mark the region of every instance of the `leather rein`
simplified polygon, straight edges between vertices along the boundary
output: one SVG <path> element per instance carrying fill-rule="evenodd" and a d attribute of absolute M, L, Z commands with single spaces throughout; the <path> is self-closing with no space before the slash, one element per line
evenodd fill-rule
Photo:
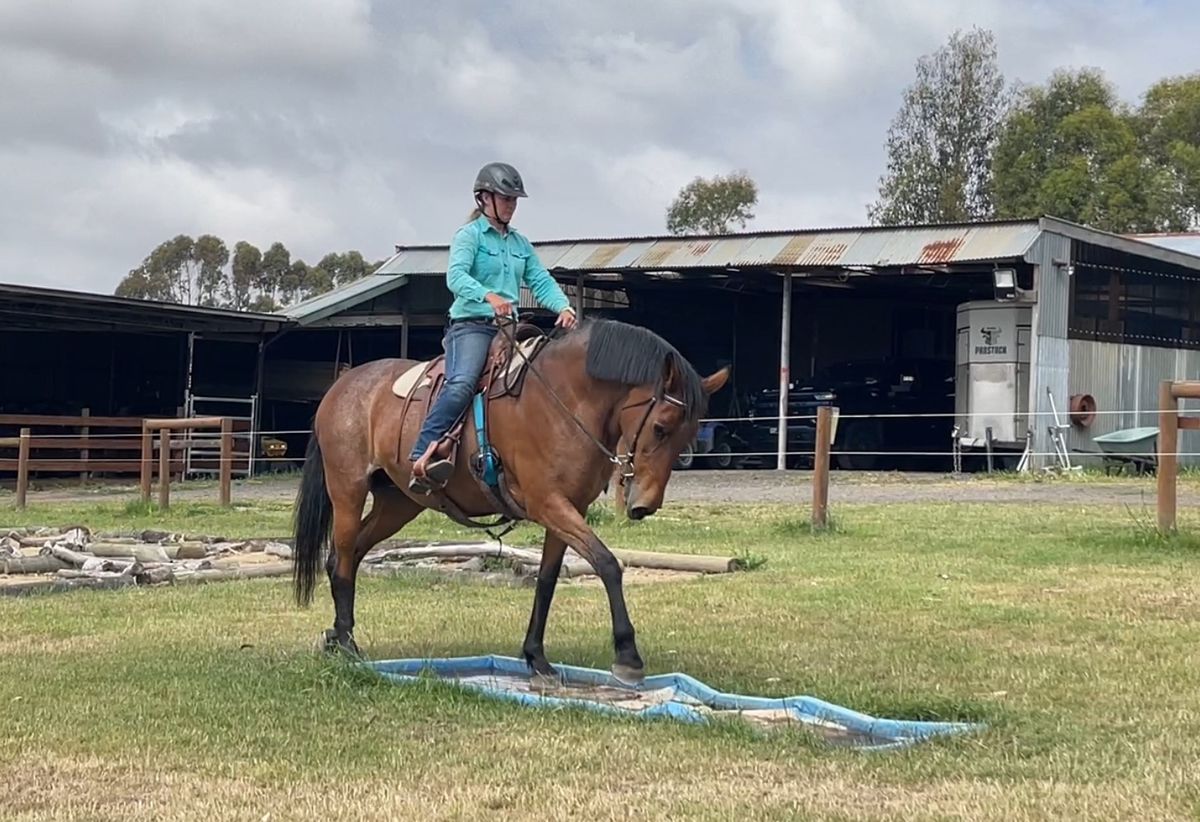
<path fill-rule="evenodd" d="M 619 454 L 608 448 L 594 435 L 583 424 L 567 407 L 540 373 L 532 360 L 528 358 L 520 348 L 510 327 L 516 324 L 514 320 L 507 318 L 495 318 L 494 322 L 506 337 L 509 345 L 508 362 L 516 353 L 526 360 L 527 369 L 537 377 L 564 413 L 606 457 L 608 461 L 620 469 L 620 477 L 619 482 L 622 487 L 634 477 L 634 462 L 638 442 L 650 415 L 659 402 L 664 402 L 686 410 L 686 403 L 664 391 L 640 401 L 622 406 L 618 413 L 645 405 L 646 409 L 642 416 L 631 444 L 624 454 Z"/>

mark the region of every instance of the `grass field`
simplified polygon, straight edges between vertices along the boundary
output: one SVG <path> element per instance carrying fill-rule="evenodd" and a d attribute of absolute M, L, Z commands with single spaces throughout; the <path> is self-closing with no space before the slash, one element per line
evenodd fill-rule
<path fill-rule="evenodd" d="M 310 653 L 311 643 L 332 617 L 324 585 L 312 610 L 294 608 L 286 579 L 0 600 L 0 770 L 6 778 L 0 816 L 21 819 L 268 819 L 751 818 L 1195 819 L 1200 809 L 1200 537 L 1200 515 L 1182 510 L 1180 535 L 1164 539 L 1152 532 L 1153 511 L 1103 507 L 929 505 L 837 507 L 833 533 L 811 534 L 798 507 L 675 506 L 639 525 L 601 517 L 600 534 L 615 547 L 764 556 L 766 564 L 753 572 L 626 588 L 649 672 L 683 671 L 724 690 L 773 696 L 808 694 L 884 717 L 985 721 L 991 729 L 979 736 L 932 742 L 898 753 L 827 750 L 800 732 L 767 735 L 733 724 L 702 727 L 526 709 L 433 685 L 396 687 Z M 357 639 L 374 658 L 518 652 L 529 614 L 531 591 L 372 577 L 360 583 Z M 176 504 L 168 515 L 115 501 L 0 513 L 3 525 L 85 523 L 95 528 L 151 526 L 230 537 L 286 534 L 290 505 L 265 502 L 224 511 L 207 504 Z M 609 618 L 602 588 L 570 585 L 556 596 L 546 637 L 551 660 L 606 668 L 611 659 Z M 462 533 L 427 514 L 404 533 L 434 537 Z M 536 532 L 522 529 L 509 542 L 532 541 Z"/>

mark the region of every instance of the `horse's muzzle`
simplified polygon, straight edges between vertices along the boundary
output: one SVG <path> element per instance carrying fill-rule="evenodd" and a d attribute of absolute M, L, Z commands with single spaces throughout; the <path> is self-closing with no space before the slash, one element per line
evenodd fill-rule
<path fill-rule="evenodd" d="M 641 520 L 648 516 L 652 515 L 658 508 L 658 504 L 652 505 L 647 504 L 643 495 L 639 493 L 639 490 L 635 482 L 631 480 L 627 489 L 627 515 L 632 520 Z"/>

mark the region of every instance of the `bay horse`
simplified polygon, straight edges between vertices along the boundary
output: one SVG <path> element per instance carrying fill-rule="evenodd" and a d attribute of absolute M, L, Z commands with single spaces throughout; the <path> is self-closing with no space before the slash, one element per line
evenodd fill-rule
<path fill-rule="evenodd" d="M 353 638 L 356 571 L 366 552 L 429 508 L 458 518 L 499 514 L 541 525 L 545 532 L 531 615 L 521 652 L 535 675 L 556 676 L 544 653 L 544 629 L 567 545 L 587 560 L 603 582 L 610 608 L 615 656 L 611 671 L 621 682 L 639 683 L 645 672 L 623 595 L 621 566 L 585 521 L 585 512 L 614 478 L 620 485 L 627 515 L 636 521 L 659 510 L 675 459 L 694 438 L 709 399 L 729 378 L 728 366 L 703 379 L 674 347 L 648 329 L 612 320 L 589 318 L 573 329 L 547 341 L 530 357 L 520 391 L 489 399 L 484 429 L 503 470 L 503 497 L 496 494 L 471 470 L 469 450 L 477 451 L 475 424 L 469 409 L 463 422 L 454 474 L 443 490 L 429 494 L 409 489 L 410 465 L 406 457 L 426 412 L 424 405 L 403 400 L 392 389 L 394 382 L 420 362 L 406 359 L 379 359 L 346 371 L 327 390 L 316 413 L 294 511 L 294 588 L 298 604 L 310 604 L 324 547 L 333 540 L 325 562 L 334 608 L 333 626 L 318 640 L 326 650 L 361 654 Z M 510 322 L 492 320 L 502 326 L 492 345 L 493 356 L 509 341 L 510 353 L 518 350 Z M 362 517 L 368 492 L 372 495 L 371 511 Z"/>

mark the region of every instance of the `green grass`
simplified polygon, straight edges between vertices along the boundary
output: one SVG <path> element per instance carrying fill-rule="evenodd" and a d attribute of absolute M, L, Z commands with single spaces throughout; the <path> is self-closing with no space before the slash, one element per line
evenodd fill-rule
<path fill-rule="evenodd" d="M 325 585 L 311 610 L 294 608 L 286 579 L 0 601 L 0 767 L 7 776 L 5 812 L 29 819 L 82 818 L 581 818 L 1193 818 L 1200 809 L 1200 536 L 1200 515 L 1181 510 L 1181 534 L 1161 537 L 1125 508 L 967 505 L 836 506 L 834 527 L 815 534 L 795 507 L 674 506 L 637 525 L 595 509 L 598 533 L 614 547 L 752 556 L 764 561 L 752 572 L 625 587 L 641 650 L 652 673 L 681 670 L 724 690 L 773 696 L 809 694 L 866 712 L 898 718 L 982 720 L 987 733 L 886 754 L 827 750 L 802 733 L 762 735 L 737 724 L 701 727 L 524 709 L 433 684 L 392 686 L 309 651 L 331 614 Z M 372 657 L 518 652 L 531 605 L 531 591 L 369 577 L 359 585 L 357 638 Z M 224 511 L 210 504 L 176 503 L 168 513 L 96 503 L 1 514 L 3 524 L 68 524 L 258 536 L 285 535 L 291 506 L 267 503 Z M 600 586 L 563 585 L 556 594 L 546 639 L 551 660 L 605 668 L 611 661 L 608 608 Z M 429 514 L 412 525 L 414 536 L 462 536 L 465 532 Z M 536 542 L 537 532 L 524 528 L 507 541 Z"/>

